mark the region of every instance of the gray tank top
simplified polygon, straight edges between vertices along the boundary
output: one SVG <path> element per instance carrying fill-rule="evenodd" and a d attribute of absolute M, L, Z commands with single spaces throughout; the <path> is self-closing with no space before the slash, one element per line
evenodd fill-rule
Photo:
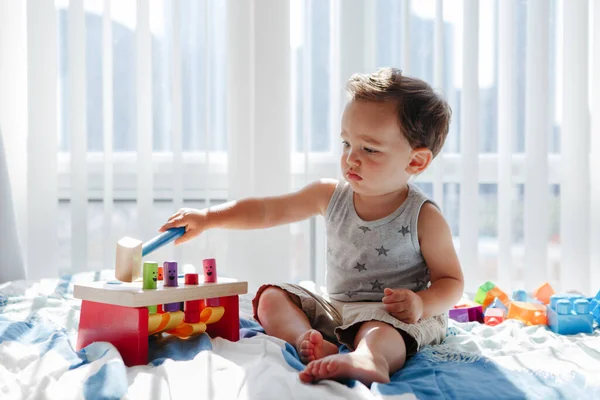
<path fill-rule="evenodd" d="M 417 223 L 420 210 L 423 204 L 428 201 L 435 205 L 416 185 L 409 183 L 409 191 L 406 199 L 392 214 L 374 221 L 364 221 L 357 214 L 354 207 L 353 191 L 347 181 L 340 180 L 337 185 L 328 205 L 325 216 L 327 237 L 327 272 L 326 283 L 328 295 L 335 300 L 346 301 L 381 301 L 384 288 L 406 288 L 416 292 L 427 288 L 430 281 L 429 271 L 420 250 L 417 232 Z"/>

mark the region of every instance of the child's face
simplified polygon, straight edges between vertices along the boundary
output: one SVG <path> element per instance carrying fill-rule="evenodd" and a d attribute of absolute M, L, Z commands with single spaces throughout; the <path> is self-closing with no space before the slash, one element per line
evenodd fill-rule
<path fill-rule="evenodd" d="M 371 196 L 387 194 L 398 190 L 405 186 L 411 174 L 407 170 L 412 156 L 413 150 L 400 130 L 396 114 L 396 103 L 381 103 L 365 101 L 352 101 L 347 104 L 343 114 L 341 139 L 343 143 L 343 152 L 341 158 L 341 169 L 352 188 L 357 193 Z"/>

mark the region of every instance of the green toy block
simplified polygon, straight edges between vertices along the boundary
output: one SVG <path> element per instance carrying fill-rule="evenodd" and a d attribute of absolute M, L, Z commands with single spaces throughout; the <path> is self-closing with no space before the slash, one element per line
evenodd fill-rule
<path fill-rule="evenodd" d="M 487 292 L 492 289 L 496 286 L 495 284 L 489 281 L 487 281 L 479 287 L 474 300 L 477 303 L 483 305 Z"/>

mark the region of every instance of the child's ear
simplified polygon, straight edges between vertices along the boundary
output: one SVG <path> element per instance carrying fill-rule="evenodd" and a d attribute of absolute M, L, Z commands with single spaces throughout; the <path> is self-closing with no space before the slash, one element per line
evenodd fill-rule
<path fill-rule="evenodd" d="M 427 148 L 416 148 L 412 150 L 412 151 L 410 160 L 406 170 L 409 174 L 413 175 L 417 175 L 424 171 L 430 164 L 433 158 L 432 152 Z"/>

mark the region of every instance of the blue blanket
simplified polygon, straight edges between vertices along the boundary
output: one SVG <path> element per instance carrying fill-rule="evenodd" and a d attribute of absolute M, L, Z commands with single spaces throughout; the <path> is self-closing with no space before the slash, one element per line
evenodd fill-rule
<path fill-rule="evenodd" d="M 203 334 L 186 340 L 168 336 L 149 338 L 149 365 L 127 368 L 117 350 L 107 342 L 93 343 L 77 353 L 73 347 L 78 321 L 79 302 L 71 297 L 69 286 L 59 280 L 48 290 L 42 288 L 46 283 L 27 283 L 24 288 L 8 285 L 0 288 L 0 392 L 3 398 L 58 398 L 118 399 L 126 395 L 132 398 L 224 398 L 325 398 L 335 396 L 347 399 L 379 398 L 468 399 L 583 399 L 600 398 L 600 332 L 597 328 L 592 335 L 557 336 L 544 326 L 526 327 L 517 321 L 510 320 L 494 327 L 471 323 L 451 323 L 446 340 L 442 345 L 425 347 L 407 362 L 404 368 L 393 375 L 389 384 L 374 384 L 369 388 L 356 381 L 337 382 L 325 381 L 315 384 L 304 384 L 299 381 L 297 372 L 303 369 L 295 349 L 287 343 L 264 334 L 263 328 L 251 319 L 240 319 L 241 340 L 235 343 Z M 339 351 L 348 352 L 343 345 Z"/>

